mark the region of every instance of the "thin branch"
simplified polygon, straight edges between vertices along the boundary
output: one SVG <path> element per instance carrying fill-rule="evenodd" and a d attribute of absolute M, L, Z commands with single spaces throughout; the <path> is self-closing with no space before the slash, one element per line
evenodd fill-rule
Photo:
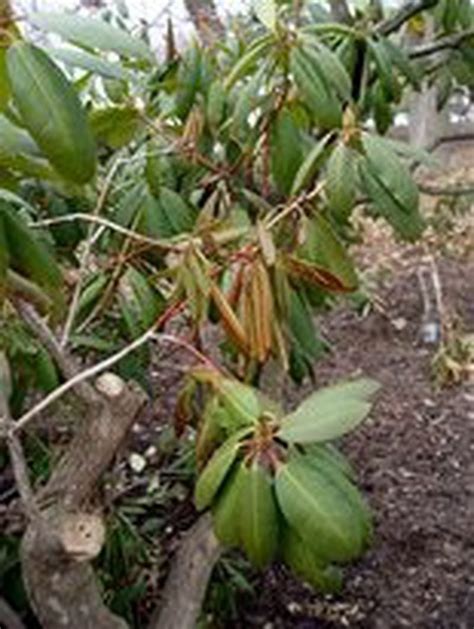
<path fill-rule="evenodd" d="M 155 326 L 153 326 L 141 336 L 118 352 L 89 368 L 79 373 L 55 389 L 16 421 L 12 429 L 15 432 L 22 430 L 30 421 L 72 389 L 86 381 L 109 369 L 121 360 L 151 340 L 155 334 Z"/>
<path fill-rule="evenodd" d="M 432 8 L 438 4 L 439 0 L 409 0 L 393 15 L 380 23 L 376 28 L 376 32 L 381 35 L 388 35 L 398 30 L 402 25 L 421 12 L 428 9 Z"/>
<path fill-rule="evenodd" d="M 21 300 L 16 300 L 15 305 L 20 316 L 47 350 L 54 360 L 63 376 L 68 379 L 72 378 L 79 372 L 72 359 L 58 341 L 50 328 L 31 305 Z M 92 405 L 98 402 L 98 397 L 93 387 L 85 382 L 76 387 L 76 393 L 88 404 Z"/>
<path fill-rule="evenodd" d="M 68 392 L 79 385 L 92 378 L 109 369 L 124 358 L 144 345 L 151 340 L 178 345 L 191 353 L 202 362 L 214 368 L 217 368 L 210 360 L 193 347 L 185 340 L 175 336 L 166 334 L 157 334 L 157 330 L 161 321 L 159 320 L 142 335 L 113 355 L 75 375 L 67 381 L 55 389 L 32 408 L 19 418 L 10 428 L 10 433 L 15 433 L 23 429 L 32 420 L 38 415 Z"/>
<path fill-rule="evenodd" d="M 431 196 L 450 196 L 455 197 L 462 196 L 466 196 L 474 194 L 474 183 L 470 186 L 459 186 L 445 187 L 429 185 L 422 183 L 417 184 L 420 191 L 424 194 Z"/>
<path fill-rule="evenodd" d="M 38 512 L 30 479 L 26 459 L 21 442 L 12 429 L 14 423 L 11 417 L 8 398 L 11 386 L 11 375 L 8 361 L 4 353 L 0 351 L 0 434 L 3 434 L 6 438 L 10 459 L 11 465 L 17 488 L 23 503 L 26 514 L 31 519 L 37 516 Z"/>
<path fill-rule="evenodd" d="M 42 228 L 49 227 L 69 222 L 82 221 L 101 226 L 109 229 L 115 232 L 130 238 L 138 242 L 167 251 L 176 250 L 176 246 L 167 241 L 152 238 L 138 232 L 126 228 L 119 224 L 97 215 L 82 213 L 73 213 L 63 216 L 43 220 L 29 224 L 33 228 Z"/>
<path fill-rule="evenodd" d="M 80 260 L 79 278 L 76 285 L 63 332 L 60 346 L 65 347 L 68 343 L 76 315 L 90 257 L 94 240 L 94 230 L 92 224 L 89 229 L 85 247 Z M 117 172 L 119 167 L 123 162 L 123 158 L 118 158 L 111 167 L 102 187 L 93 215 L 97 217 L 101 212 L 105 204 L 114 178 Z"/>
<path fill-rule="evenodd" d="M 112 230 L 125 236 L 152 247 L 159 248 L 167 252 L 181 252 L 187 248 L 191 244 L 198 247 L 202 246 L 204 240 L 198 237 L 194 237 L 190 234 L 185 234 L 165 240 L 155 239 L 135 231 L 131 230 L 105 218 L 83 213 L 73 213 L 65 216 L 39 221 L 29 225 L 33 228 L 43 228 L 68 222 L 81 221 L 93 223 Z M 217 244 L 226 244 L 242 237 L 248 232 L 248 228 L 232 228 L 213 234 L 212 239 Z"/>
<path fill-rule="evenodd" d="M 433 54 L 449 49 L 456 49 L 467 39 L 474 37 L 474 29 L 470 29 L 465 31 L 447 36 L 434 41 L 411 48 L 408 52 L 410 58 L 414 59 Z"/>

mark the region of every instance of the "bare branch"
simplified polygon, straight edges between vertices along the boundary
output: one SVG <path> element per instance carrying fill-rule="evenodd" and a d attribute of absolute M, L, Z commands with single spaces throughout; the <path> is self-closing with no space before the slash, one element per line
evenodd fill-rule
<path fill-rule="evenodd" d="M 381 35 L 387 35 L 398 30 L 402 25 L 421 12 L 428 9 L 432 8 L 438 4 L 439 0 L 408 0 L 396 13 L 379 24 L 376 28 L 376 32 Z"/>
<path fill-rule="evenodd" d="M 155 324 L 141 336 L 118 352 L 89 368 L 79 373 L 55 389 L 48 395 L 16 421 L 12 430 L 15 432 L 22 430 L 30 421 L 69 391 L 76 387 L 80 384 L 94 377 L 107 370 L 134 351 L 145 344 L 153 338 L 155 334 Z"/>
<path fill-rule="evenodd" d="M 94 241 L 94 234 L 93 225 L 91 225 L 89 231 L 85 247 L 81 257 L 80 263 L 79 278 L 75 288 L 62 336 L 61 345 L 63 348 L 67 345 L 77 312 L 80 298 Z M 123 163 L 123 159 L 119 157 L 115 161 L 109 171 L 105 179 L 94 210 L 93 215 L 97 217 L 101 212 L 104 207 L 114 178 L 118 171 L 119 166 Z"/>
<path fill-rule="evenodd" d="M 213 533 L 211 516 L 207 514 L 199 519 L 186 535 L 182 542 L 175 558 L 162 595 L 162 605 L 157 610 L 150 621 L 149 629 L 191 629 L 195 628 L 213 569 L 222 551 L 221 546 Z"/>
<path fill-rule="evenodd" d="M 474 29 L 470 29 L 459 33 L 456 33 L 422 45 L 411 48 L 408 52 L 409 56 L 414 59 L 433 54 L 449 49 L 456 49 L 466 40 L 474 36 Z"/>
<path fill-rule="evenodd" d="M 47 350 L 54 360 L 62 374 L 68 379 L 72 378 L 79 372 L 73 360 L 59 343 L 52 331 L 31 305 L 21 300 L 16 300 L 15 305 L 21 317 Z M 93 405 L 98 403 L 98 397 L 93 387 L 84 382 L 76 386 L 75 392 L 88 404 Z"/>
<path fill-rule="evenodd" d="M 12 431 L 13 421 L 10 412 L 9 403 L 9 399 L 11 387 L 11 377 L 8 361 L 4 353 L 0 351 L 0 433 L 6 437 L 7 444 L 10 457 L 10 461 L 17 488 L 23 503 L 26 514 L 31 518 L 37 515 L 37 510 L 33 490 L 30 482 L 28 468 L 21 442 L 18 438 Z"/>
<path fill-rule="evenodd" d="M 418 186 L 419 190 L 424 194 L 431 196 L 449 196 L 456 197 L 461 196 L 474 195 L 474 183 L 469 186 L 451 186 L 447 187 L 437 186 L 420 183 Z"/>
<path fill-rule="evenodd" d="M 13 425 L 11 432 L 17 432 L 21 430 L 40 413 L 50 406 L 68 392 L 76 387 L 80 384 L 108 370 L 127 356 L 151 340 L 156 340 L 159 342 L 177 345 L 191 352 L 194 357 L 214 368 L 216 367 L 213 363 L 199 352 L 183 339 L 167 334 L 157 334 L 156 331 L 161 323 L 158 321 L 141 336 L 115 354 L 75 375 L 67 381 L 55 389 L 31 409 L 18 419 Z"/>

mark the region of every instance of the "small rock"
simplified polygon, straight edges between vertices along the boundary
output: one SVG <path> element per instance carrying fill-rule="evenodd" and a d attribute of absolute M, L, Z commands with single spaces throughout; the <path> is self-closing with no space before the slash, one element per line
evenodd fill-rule
<path fill-rule="evenodd" d="M 135 473 L 139 474 L 144 471 L 145 467 L 146 467 L 147 463 L 146 459 L 141 455 L 137 453 L 132 453 L 129 457 L 129 463 L 130 467 Z"/>

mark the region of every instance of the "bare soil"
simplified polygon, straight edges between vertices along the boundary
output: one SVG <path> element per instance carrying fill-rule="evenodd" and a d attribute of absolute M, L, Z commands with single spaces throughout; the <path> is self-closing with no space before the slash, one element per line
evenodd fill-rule
<path fill-rule="evenodd" d="M 272 569 L 256 584 L 257 597 L 244 597 L 239 604 L 239 621 L 231 625 L 236 628 L 264 627 L 268 629 L 337 629 L 347 627 L 362 629 L 472 629 L 474 625 L 474 383 L 466 383 L 441 391 L 434 388 L 431 370 L 433 351 L 420 343 L 419 333 L 422 316 L 422 305 L 415 264 L 403 265 L 382 291 L 385 313 L 375 312 L 364 318 L 345 308 L 327 315 L 321 322 L 322 329 L 335 350 L 315 367 L 319 385 L 325 384 L 359 371 L 378 379 L 384 386 L 371 418 L 363 427 L 344 441 L 342 447 L 358 471 L 361 486 L 371 504 L 376 520 L 375 545 L 362 561 L 348 570 L 343 592 L 338 597 L 321 597 L 297 582 L 281 568 Z M 461 316 L 467 329 L 474 330 L 474 264 L 445 259 L 439 266 L 445 302 Z M 291 396 L 303 397 L 305 392 L 301 390 Z"/>

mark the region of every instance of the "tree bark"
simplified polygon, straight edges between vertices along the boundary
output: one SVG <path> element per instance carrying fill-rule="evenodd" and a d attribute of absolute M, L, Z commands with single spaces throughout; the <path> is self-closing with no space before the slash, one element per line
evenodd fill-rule
<path fill-rule="evenodd" d="M 48 629 L 127 629 L 125 621 L 111 613 L 103 603 L 90 561 L 100 553 L 105 537 L 105 530 L 100 513 L 90 513 L 89 503 L 98 482 L 115 455 L 144 401 L 143 393 L 110 374 L 104 374 L 97 383 L 100 406 L 90 408 L 88 416 L 46 485 L 35 497 L 40 515 L 31 519 L 22 542 L 21 554 L 23 577 L 31 605 L 40 623 Z"/>
<path fill-rule="evenodd" d="M 201 41 L 204 46 L 209 47 L 216 43 L 220 39 L 225 36 L 225 29 L 218 15 L 214 0 L 185 0 L 185 6 L 189 13 Z"/>
<path fill-rule="evenodd" d="M 195 629 L 205 596 L 209 580 L 215 565 L 223 549 L 213 533 L 211 515 L 202 516 L 186 535 L 176 555 L 162 595 L 162 606 L 158 608 L 151 621 L 148 629 Z"/>

